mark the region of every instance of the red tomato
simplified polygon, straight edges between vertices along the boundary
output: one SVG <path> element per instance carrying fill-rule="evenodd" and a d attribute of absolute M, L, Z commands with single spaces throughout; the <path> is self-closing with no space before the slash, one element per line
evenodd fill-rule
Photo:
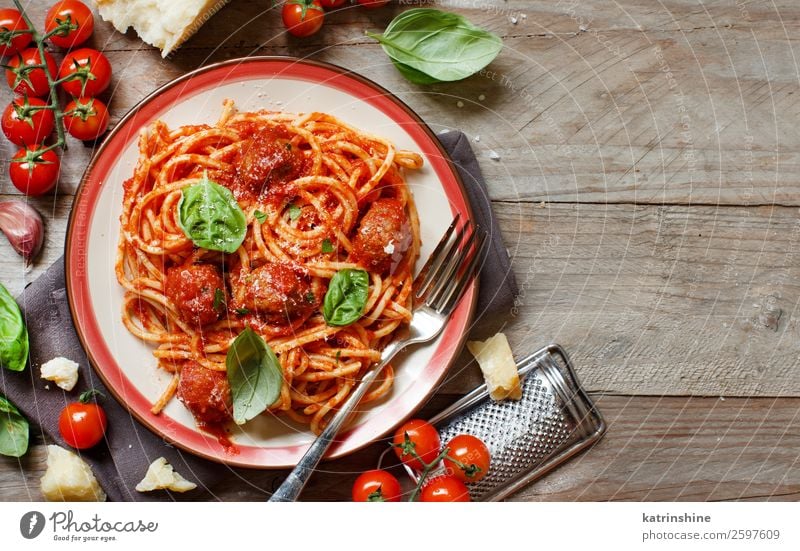
<path fill-rule="evenodd" d="M 56 185 L 60 166 L 60 160 L 54 150 L 40 151 L 44 147 L 37 144 L 20 149 L 12 158 L 9 169 L 11 181 L 18 190 L 30 196 L 39 196 L 48 192 Z"/>
<path fill-rule="evenodd" d="M 418 419 L 414 419 L 407 422 L 396 431 L 393 441 L 395 452 L 400 460 L 411 468 L 418 471 L 423 470 L 424 466 L 420 461 L 429 464 L 435 460 L 440 452 L 441 444 L 438 432 L 429 422 Z"/>
<path fill-rule="evenodd" d="M 67 130 L 73 137 L 83 141 L 88 141 L 95 140 L 105 132 L 108 127 L 109 121 L 109 117 L 107 108 L 104 103 L 95 98 L 87 97 L 82 97 L 72 101 L 66 106 L 64 119 L 64 123 Z"/>
<path fill-rule="evenodd" d="M 110 63 L 104 54 L 91 48 L 81 48 L 67 54 L 61 64 L 59 72 L 59 80 L 74 75 L 72 79 L 61 83 L 62 88 L 73 97 L 86 96 L 95 96 L 104 91 L 110 83 L 112 71 Z"/>
<path fill-rule="evenodd" d="M 358 477 L 354 483 L 352 490 L 352 498 L 354 502 L 396 502 L 400 501 L 401 490 L 400 485 L 396 477 L 386 471 L 380 470 L 372 470 L 363 473 Z"/>
<path fill-rule="evenodd" d="M 11 55 L 26 48 L 32 40 L 32 36 L 30 33 L 14 34 L 14 31 L 25 30 L 29 28 L 18 10 L 10 8 L 0 9 L 0 56 L 4 56 Z"/>
<path fill-rule="evenodd" d="M 358 0 L 358 3 L 362 6 L 368 9 L 373 9 L 382 7 L 389 3 L 389 0 Z"/>
<path fill-rule="evenodd" d="M 480 439 L 468 434 L 463 434 L 455 437 L 445 446 L 449 450 L 444 460 L 444 464 L 448 473 L 462 481 L 467 483 L 479 481 L 487 474 L 490 462 L 490 454 L 488 448 Z"/>
<path fill-rule="evenodd" d="M 343 5 L 346 0 L 319 0 L 320 4 L 326 9 L 334 9 L 339 7 Z"/>
<path fill-rule="evenodd" d="M 8 84 L 17 94 L 38 97 L 46 96 L 49 92 L 49 83 L 44 69 L 40 67 L 30 67 L 43 64 L 38 49 L 33 47 L 24 50 L 10 59 L 5 73 Z M 49 53 L 45 52 L 45 61 L 47 69 L 51 77 L 55 79 L 56 69 L 56 64 L 54 59 Z"/>
<path fill-rule="evenodd" d="M 48 34 L 52 32 L 61 25 L 68 27 L 50 36 L 49 40 L 56 46 L 66 49 L 72 48 L 86 41 L 92 34 L 94 25 L 92 12 L 85 4 L 76 0 L 63 0 L 55 4 L 48 10 L 45 20 L 45 29 Z"/>
<path fill-rule="evenodd" d="M 78 402 L 69 403 L 62 411 L 59 417 L 59 432 L 66 443 L 75 449 L 85 449 L 93 447 L 103 439 L 107 426 L 107 419 L 106 414 L 102 407 L 96 403 L 89 403 L 96 391 L 91 390 L 81 394 Z"/>
<path fill-rule="evenodd" d="M 324 21 L 324 12 L 320 0 L 290 0 L 283 4 L 282 13 L 282 20 L 289 33 L 298 37 L 306 37 L 316 33 L 321 29 Z"/>
<path fill-rule="evenodd" d="M 0 124 L 3 132 L 12 143 L 20 146 L 41 143 L 52 133 L 55 123 L 55 118 L 52 110 L 43 108 L 49 104 L 39 98 L 17 97 L 4 110 Z"/>
<path fill-rule="evenodd" d="M 452 476 L 448 476 L 444 475 L 433 478 L 423 487 L 421 494 L 421 501 L 426 502 L 467 502 L 471 501 L 467 487 L 458 479 Z"/>

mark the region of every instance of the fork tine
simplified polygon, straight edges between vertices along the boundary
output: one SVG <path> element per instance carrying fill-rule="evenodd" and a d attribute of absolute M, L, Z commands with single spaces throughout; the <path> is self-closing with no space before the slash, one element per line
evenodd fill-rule
<path fill-rule="evenodd" d="M 444 264 L 463 237 L 464 226 L 462 226 L 457 233 L 455 240 L 452 244 L 448 243 L 451 237 L 460 220 L 460 215 L 457 213 L 453 220 L 440 241 L 437 245 L 413 283 L 413 290 L 415 299 L 420 300 L 429 292 L 431 283 L 437 280 L 437 276 Z"/>
<path fill-rule="evenodd" d="M 439 273 L 437 278 L 433 284 L 433 288 L 425 302 L 429 306 L 437 310 L 446 303 L 445 298 L 448 294 L 456 280 L 455 276 L 458 272 L 459 268 L 465 264 L 477 236 L 476 229 L 468 224 L 464 225 L 469 227 L 469 234 L 466 238 L 461 246 L 457 246 L 456 249 L 448 259 L 445 269 Z"/>
<path fill-rule="evenodd" d="M 455 285 L 452 285 L 450 292 L 443 303 L 443 307 L 439 310 L 443 315 L 448 315 L 454 310 L 467 286 L 477 272 L 484 255 L 485 250 L 488 242 L 486 231 L 481 231 L 480 236 L 473 255 Z"/>

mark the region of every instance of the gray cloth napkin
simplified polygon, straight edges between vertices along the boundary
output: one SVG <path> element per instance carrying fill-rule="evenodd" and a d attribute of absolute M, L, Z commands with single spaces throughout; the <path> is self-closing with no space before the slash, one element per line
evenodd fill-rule
<path fill-rule="evenodd" d="M 56 262 L 23 292 L 18 301 L 25 317 L 30 337 L 30 367 L 22 372 L 12 372 L 0 369 L 2 391 L 32 423 L 31 432 L 40 432 L 44 441 L 67 447 L 58 433 L 58 416 L 68 402 L 76 400 L 80 392 L 94 387 L 105 395 L 101 402 L 108 416 L 109 428 L 104 442 L 91 449 L 79 452 L 91 465 L 98 480 L 112 501 L 155 501 L 205 498 L 231 468 L 193 456 L 170 445 L 143 426 L 118 403 L 91 368 L 73 327 L 65 289 L 63 258 Z M 490 232 L 491 244 L 480 274 L 481 283 L 475 324 L 469 334 L 475 338 L 483 338 L 494 333 L 508 318 L 517 290 L 509 258 L 493 215 L 483 179 L 467 138 L 462 132 L 448 132 L 440 136 L 464 182 L 474 213 L 476 223 Z M 134 489 L 153 460 L 163 456 L 181 474 L 198 485 L 198 489 L 185 494 L 160 491 L 141 494 Z M 80 379 L 75 389 L 68 393 L 39 377 L 41 364 L 57 356 L 62 356 L 80 363 Z M 247 477 L 247 471 L 236 469 L 240 476 Z"/>

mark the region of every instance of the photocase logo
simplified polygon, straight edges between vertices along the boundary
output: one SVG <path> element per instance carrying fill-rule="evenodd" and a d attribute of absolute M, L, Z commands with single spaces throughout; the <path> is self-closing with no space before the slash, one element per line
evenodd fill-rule
<path fill-rule="evenodd" d="M 20 522 L 20 531 L 22 536 L 27 539 L 33 539 L 41 534 L 45 526 L 45 517 L 41 512 L 35 511 L 31 511 L 22 515 Z"/>

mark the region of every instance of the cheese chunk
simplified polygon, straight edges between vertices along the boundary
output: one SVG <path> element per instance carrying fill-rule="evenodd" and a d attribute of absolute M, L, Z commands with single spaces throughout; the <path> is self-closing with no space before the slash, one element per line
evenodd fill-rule
<path fill-rule="evenodd" d="M 516 363 L 513 357 L 510 346 L 506 337 L 503 333 L 499 333 L 485 341 L 467 341 L 467 347 L 476 359 L 482 371 L 492 399 L 497 401 L 509 398 L 517 400 L 521 398 L 522 392 Z"/>
<path fill-rule="evenodd" d="M 54 382 L 57 386 L 67 391 L 71 391 L 75 386 L 78 380 L 79 374 L 79 365 L 73 361 L 63 357 L 56 357 L 45 363 L 40 367 L 40 378 Z"/>
<path fill-rule="evenodd" d="M 154 461 L 149 467 L 144 479 L 138 484 L 135 489 L 140 492 L 145 492 L 163 489 L 179 492 L 186 492 L 197 488 L 196 484 L 183 478 L 181 475 L 174 471 L 173 467 L 167 462 L 165 458 L 161 457 Z"/>
<path fill-rule="evenodd" d="M 46 463 L 47 469 L 41 480 L 41 491 L 46 501 L 106 501 L 106 495 L 95 478 L 88 464 L 75 453 L 55 445 L 47 445 L 48 454 Z"/>
<path fill-rule="evenodd" d="M 129 27 L 133 27 L 142 40 L 160 49 L 164 58 L 192 35 L 212 16 L 228 2 L 228 0 L 95 0 L 99 13 L 103 20 L 110 22 L 120 32 L 125 33 Z"/>

